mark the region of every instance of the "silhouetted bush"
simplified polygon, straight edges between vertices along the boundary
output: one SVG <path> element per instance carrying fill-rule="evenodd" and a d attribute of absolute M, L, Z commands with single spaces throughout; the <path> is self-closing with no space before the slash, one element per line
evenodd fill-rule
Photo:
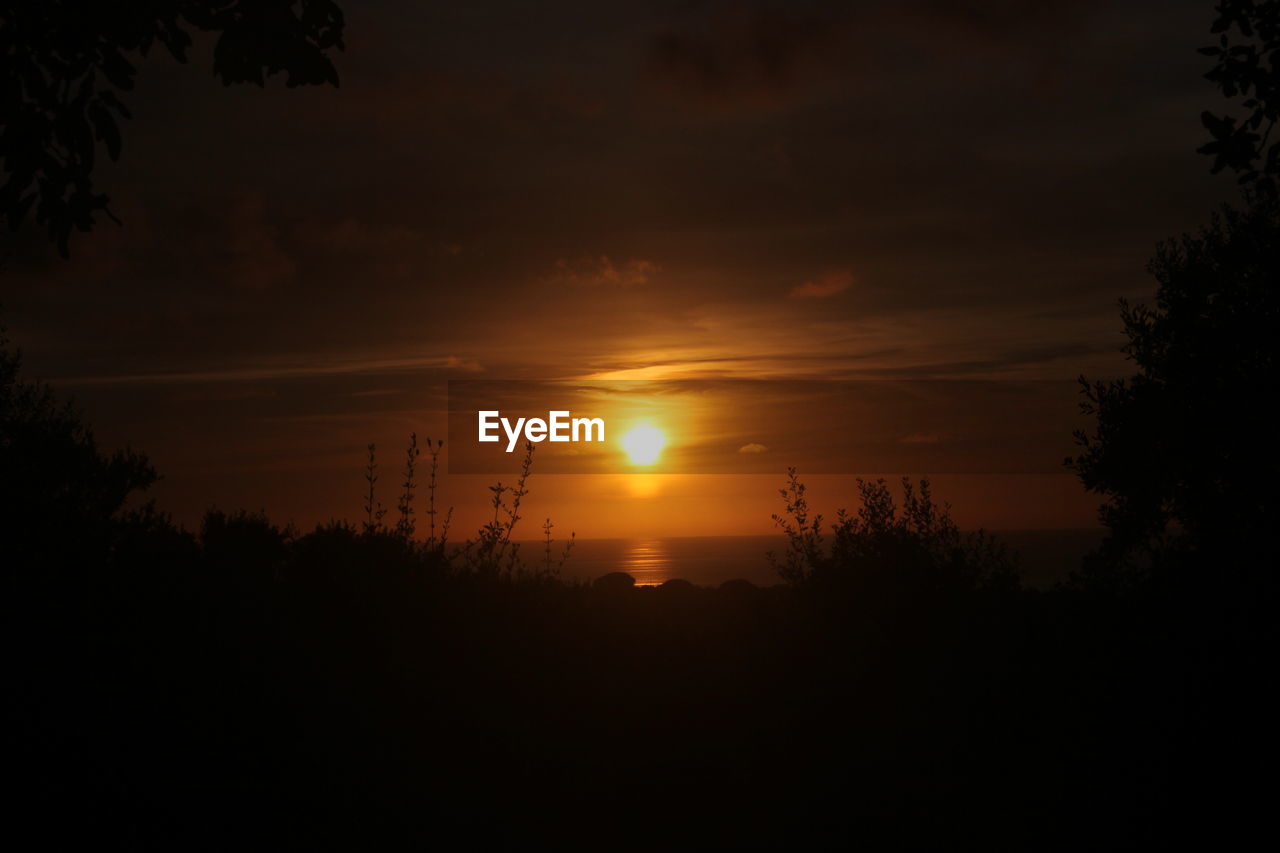
<path fill-rule="evenodd" d="M 909 478 L 902 478 L 902 504 L 898 506 L 885 480 L 857 480 L 860 506 L 854 515 L 840 508 L 828 532 L 823 530 L 823 515 L 813 513 L 795 469 L 790 469 L 787 487 L 779 491 L 785 503 L 784 513 L 773 517 L 787 538 L 787 548 L 781 557 L 769 555 L 780 576 L 792 585 L 817 587 L 881 603 L 904 598 L 918 602 L 986 588 L 1012 589 L 1018 585 L 1015 567 L 1005 548 L 985 532 L 962 533 L 951 518 L 948 506 L 935 504 L 928 479 L 914 485 Z"/>
<path fill-rule="evenodd" d="M 262 512 L 252 513 L 244 510 L 228 513 L 214 509 L 206 513 L 202 522 L 199 540 L 206 557 L 216 568 L 249 572 L 266 577 L 276 573 L 288 556 L 292 533 L 275 526 Z"/>
<path fill-rule="evenodd" d="M 86 569 L 93 561 L 101 561 L 109 550 L 130 497 L 148 488 L 157 477 L 145 457 L 129 450 L 100 453 L 91 429 L 71 404 L 58 401 L 49 386 L 19 379 L 20 354 L 9 349 L 7 340 L 0 329 L 0 524 L 8 566 L 17 569 L 33 566 L 50 573 L 56 569 Z"/>

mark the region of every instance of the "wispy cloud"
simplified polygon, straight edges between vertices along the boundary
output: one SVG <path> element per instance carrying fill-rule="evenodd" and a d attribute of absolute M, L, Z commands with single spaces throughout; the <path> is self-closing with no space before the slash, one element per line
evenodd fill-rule
<path fill-rule="evenodd" d="M 313 364 L 287 364 L 230 368 L 218 370 L 115 374 L 65 377 L 53 380 L 56 384 L 80 386 L 135 384 L 169 384 L 243 382 L 345 375 L 382 374 L 427 369 L 438 369 L 477 372 L 482 369 L 477 361 L 450 356 L 437 357 L 364 359 Z"/>
<path fill-rule="evenodd" d="M 592 286 L 632 286 L 646 283 L 661 269 L 655 262 L 641 259 L 631 259 L 618 266 L 606 255 L 586 255 L 575 259 L 558 258 L 550 275 L 551 279 L 573 284 Z"/>
<path fill-rule="evenodd" d="M 854 283 L 854 277 L 852 271 L 846 269 L 829 271 L 813 279 L 791 288 L 790 297 L 798 299 L 808 299 L 829 297 L 847 290 Z"/>

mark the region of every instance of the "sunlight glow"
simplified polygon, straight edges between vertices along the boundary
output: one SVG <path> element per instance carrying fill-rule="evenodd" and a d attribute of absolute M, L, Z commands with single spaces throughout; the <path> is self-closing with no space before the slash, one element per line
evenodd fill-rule
<path fill-rule="evenodd" d="M 624 486 L 628 495 L 633 498 L 646 499 L 655 497 L 660 493 L 663 480 L 665 475 L 649 473 L 636 473 L 625 475 Z"/>
<path fill-rule="evenodd" d="M 632 464 L 639 465 L 650 465 L 656 461 L 666 442 L 665 437 L 661 430 L 647 423 L 640 423 L 623 435 L 620 441 L 622 448 L 627 454 Z"/>

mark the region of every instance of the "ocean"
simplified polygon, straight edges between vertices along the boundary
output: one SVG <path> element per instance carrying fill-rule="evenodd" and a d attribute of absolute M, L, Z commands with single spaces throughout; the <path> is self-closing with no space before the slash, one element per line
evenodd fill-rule
<path fill-rule="evenodd" d="M 716 586 L 730 579 L 743 579 L 764 587 L 780 581 L 765 555 L 771 550 L 780 555 L 785 549 L 785 540 L 778 536 L 740 536 L 736 537 L 678 537 L 619 539 L 579 539 L 561 572 L 562 578 L 587 581 L 618 570 L 632 575 L 640 585 L 657 585 L 671 579 L 682 579 L 701 586 Z M 1098 529 L 1070 530 L 1012 530 L 991 532 L 1017 554 L 1024 585 L 1045 589 L 1064 579 L 1101 540 L 1104 532 Z M 525 542 L 521 550 L 531 562 L 541 555 L 541 542 Z"/>

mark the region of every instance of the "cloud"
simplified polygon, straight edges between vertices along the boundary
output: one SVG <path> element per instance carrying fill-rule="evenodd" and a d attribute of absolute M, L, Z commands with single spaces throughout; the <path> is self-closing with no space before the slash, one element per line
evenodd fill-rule
<path fill-rule="evenodd" d="M 396 388 L 386 388 L 384 389 L 374 389 L 352 392 L 349 396 L 356 397 L 364 397 L 387 396 L 402 394 L 402 389 Z"/>
<path fill-rule="evenodd" d="M 759 443 L 749 443 L 740 447 L 737 452 L 741 454 L 760 454 L 766 452 L 768 448 L 764 445 Z"/>
<path fill-rule="evenodd" d="M 854 276 L 850 270 L 832 270 L 792 288 L 790 292 L 790 297 L 798 299 L 826 298 L 844 291 L 853 284 Z"/>
<path fill-rule="evenodd" d="M 588 286 L 620 286 L 624 287 L 644 284 L 648 282 L 651 276 L 660 271 L 660 267 L 654 262 L 640 259 L 631 259 L 619 267 L 614 264 L 609 257 L 604 255 L 596 256 L 587 255 L 574 259 L 558 259 L 555 263 L 551 278 L 566 283 Z"/>
<path fill-rule="evenodd" d="M 348 375 L 377 375 L 433 369 L 478 372 L 482 369 L 477 361 L 450 355 L 435 357 L 375 358 L 361 358 L 320 363 L 299 363 L 180 372 L 74 376 L 57 379 L 57 383 L 76 386 L 89 386 L 135 384 L 206 383 L 301 379 L 317 377 Z"/>
<path fill-rule="evenodd" d="M 940 433 L 912 433 L 899 439 L 900 443 L 913 444 L 936 444 L 944 441 L 949 440 L 950 436 Z"/>
<path fill-rule="evenodd" d="M 434 240 L 420 230 L 402 225 L 372 225 L 349 216 L 332 225 L 315 228 L 327 245 L 335 249 L 366 255 L 376 254 L 389 255 L 423 255 L 456 257 L 463 252 L 462 246 L 453 242 Z"/>
<path fill-rule="evenodd" d="M 295 241 L 305 244 L 312 258 L 321 258 L 328 271 L 357 269 L 363 278 L 405 279 L 419 280 L 441 264 L 462 255 L 464 250 L 460 243 L 446 239 L 428 229 L 394 222 L 380 222 L 347 216 L 335 221 L 312 217 L 302 221 L 293 229 Z"/>
<path fill-rule="evenodd" d="M 233 204 L 227 219 L 230 278 L 236 285 L 252 290 L 261 290 L 289 283 L 296 273 L 296 264 L 281 245 L 278 231 L 268 220 L 265 202 L 261 192 L 240 193 Z"/>
<path fill-rule="evenodd" d="M 993 40 L 1011 40 L 1025 37 L 1029 33 L 1044 37 L 1060 37 L 1071 33 L 1087 23 L 1104 4 L 1093 0 L 1047 0 L 1034 4 L 1004 0 L 926 0 L 918 11 L 929 21 L 931 27 L 944 33 L 958 32 L 971 38 L 977 36 Z"/>
<path fill-rule="evenodd" d="M 801 91 L 828 76 L 838 40 L 834 23 L 757 10 L 736 9 L 712 14 L 709 19 L 681 30 L 669 30 L 656 35 L 650 43 L 648 69 L 652 78 L 670 95 L 697 103 L 722 107 L 785 104 Z"/>

